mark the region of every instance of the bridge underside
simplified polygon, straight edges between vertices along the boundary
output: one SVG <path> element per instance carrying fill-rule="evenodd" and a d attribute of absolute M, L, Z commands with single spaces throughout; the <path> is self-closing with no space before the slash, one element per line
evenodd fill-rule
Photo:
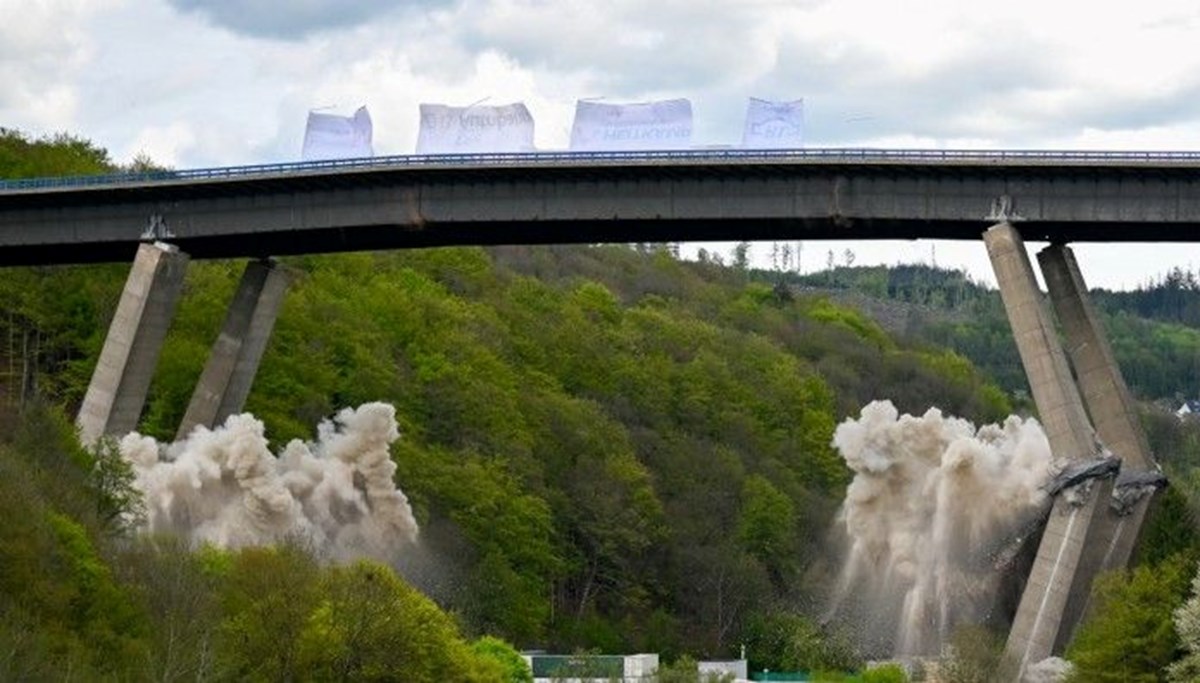
<path fill-rule="evenodd" d="M 229 235 L 183 236 L 167 234 L 168 240 L 194 259 L 263 258 L 304 254 L 459 246 L 491 246 L 521 244 L 577 244 L 705 241 L 862 240 L 903 240 L 934 239 L 978 241 L 980 220 L 941 221 L 871 218 L 821 218 L 743 218 L 736 221 L 736 231 L 731 231 L 730 219 L 610 219 L 601 221 L 543 220 L 525 222 L 477 221 L 412 224 L 370 224 L 252 233 L 233 240 Z M 1179 223 L 1127 223 L 1083 224 L 1075 222 L 1049 223 L 1019 224 L 1026 240 L 1057 243 L 1082 242 L 1183 242 Z M 128 240 L 17 245 L 0 249 L 0 266 L 106 263 L 131 261 L 141 241 L 132 237 Z M 1195 225 L 1193 234 L 1200 235 L 1200 224 Z"/>

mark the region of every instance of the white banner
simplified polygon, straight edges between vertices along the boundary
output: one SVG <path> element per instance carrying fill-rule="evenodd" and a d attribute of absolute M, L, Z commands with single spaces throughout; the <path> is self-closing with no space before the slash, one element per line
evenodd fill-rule
<path fill-rule="evenodd" d="M 750 97 L 741 147 L 755 149 L 791 149 L 803 147 L 803 99 L 785 102 L 773 102 Z"/>
<path fill-rule="evenodd" d="M 577 102 L 569 149 L 576 151 L 622 151 L 688 148 L 692 133 L 692 107 L 688 99 L 675 99 L 635 104 L 611 104 L 582 100 Z"/>
<path fill-rule="evenodd" d="M 525 152 L 534 150 L 534 120 L 525 105 L 520 102 L 501 106 L 478 106 L 456 107 L 439 104 L 420 104 L 420 124 L 416 152 L 423 154 L 498 152 Z"/>
<path fill-rule="evenodd" d="M 313 112 L 309 112 L 301 156 L 304 161 L 369 157 L 373 156 L 372 138 L 373 134 L 372 121 L 364 105 L 349 117 Z"/>

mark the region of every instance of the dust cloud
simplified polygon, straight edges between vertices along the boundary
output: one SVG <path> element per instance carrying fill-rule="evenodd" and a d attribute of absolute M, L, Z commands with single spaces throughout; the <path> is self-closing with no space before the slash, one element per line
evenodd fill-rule
<path fill-rule="evenodd" d="M 1061 683 L 1069 679 L 1074 670 L 1073 665 L 1068 661 L 1058 657 L 1050 657 L 1028 667 L 1022 678 L 1023 683 Z"/>
<path fill-rule="evenodd" d="M 846 554 L 829 617 L 856 625 L 864 645 L 900 655 L 937 655 L 958 625 L 984 623 L 994 616 L 1002 576 L 1022 538 L 1032 532 L 1050 500 L 1041 487 L 1055 471 L 1047 438 L 1036 420 L 1010 417 L 1002 424 L 979 427 L 931 408 L 922 416 L 901 415 L 889 401 L 875 401 L 863 408 L 858 419 L 848 419 L 835 430 L 833 443 L 855 474 L 835 526 L 846 542 Z"/>
<path fill-rule="evenodd" d="M 390 459 L 389 446 L 399 435 L 393 406 L 383 403 L 367 403 L 355 409 L 347 408 L 319 425 L 317 442 L 290 441 L 276 458 L 269 449 L 262 422 L 250 414 L 233 415 L 218 429 L 196 428 L 187 439 L 167 445 L 133 432 L 119 441 L 120 455 L 133 465 L 136 487 L 143 493 L 146 513 L 142 530 L 150 534 L 167 533 L 180 535 L 194 545 L 208 544 L 229 548 L 285 542 L 301 542 L 319 556 L 340 562 L 364 556 L 392 562 L 403 549 L 417 543 L 418 527 L 405 494 L 394 484 L 395 463 Z"/>

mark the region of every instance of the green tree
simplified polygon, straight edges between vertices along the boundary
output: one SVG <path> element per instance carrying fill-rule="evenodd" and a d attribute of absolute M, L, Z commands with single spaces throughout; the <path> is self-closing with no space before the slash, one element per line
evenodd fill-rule
<path fill-rule="evenodd" d="M 64 133 L 32 140 L 22 133 L 11 129 L 0 128 L 0 178 L 52 177 L 103 173 L 113 170 L 107 151 L 86 140 Z"/>
<path fill-rule="evenodd" d="M 1164 668 L 1175 660 L 1180 644 L 1172 619 L 1173 612 L 1181 603 L 1188 584 L 1188 564 L 1176 557 L 1153 567 L 1143 566 L 1128 572 L 1116 572 L 1099 578 L 1093 588 L 1095 605 L 1092 616 L 1082 624 L 1067 653 L 1067 658 L 1076 666 L 1071 680 L 1094 682 L 1151 682 L 1161 680 Z"/>
<path fill-rule="evenodd" d="M 739 271 L 746 271 L 749 266 L 749 254 L 751 246 L 749 242 L 743 241 L 736 244 L 733 252 L 732 261 L 732 266 Z"/>
<path fill-rule="evenodd" d="M 521 641 L 535 640 L 543 635 L 550 608 L 548 597 L 551 581 L 561 573 L 563 560 L 555 544 L 554 523 L 550 507 L 544 499 L 522 489 L 520 480 L 498 461 L 439 448 L 422 448 L 403 440 L 397 445 L 398 476 L 414 493 L 416 505 L 426 505 L 447 517 L 453 528 L 469 542 L 476 556 L 465 555 L 469 600 L 460 606 L 477 629 Z M 463 556 L 462 548 L 447 551 Z M 436 536 L 429 541 L 435 545 L 442 539 Z"/>
<path fill-rule="evenodd" d="M 471 648 L 475 655 L 482 659 L 488 659 L 498 664 L 502 672 L 499 680 L 503 683 L 533 683 L 533 675 L 529 665 L 510 644 L 498 638 L 491 636 L 485 636 L 478 639 L 471 644 Z"/>
<path fill-rule="evenodd" d="M 1183 653 L 1182 657 L 1170 664 L 1167 670 L 1169 680 L 1175 683 L 1191 683 L 1200 679 L 1200 570 L 1192 580 L 1190 598 L 1173 612 L 1173 620 Z"/>
<path fill-rule="evenodd" d="M 233 560 L 227 555 L 210 547 L 194 553 L 182 540 L 171 537 L 161 537 L 128 543 L 115 562 L 123 582 L 137 590 L 137 602 L 144 607 L 152 626 L 149 630 L 150 652 L 145 667 L 146 677 L 158 681 L 187 681 L 210 680 L 216 676 L 216 640 L 222 615 L 218 599 L 219 583 Z"/>
<path fill-rule="evenodd" d="M 220 597 L 223 619 L 220 625 L 217 646 L 217 669 L 228 679 L 263 681 L 298 680 L 305 670 L 301 661 L 300 640 L 321 597 L 320 572 L 312 558 L 296 546 L 284 546 L 279 548 L 247 548 L 233 555 L 229 569 L 220 582 Z"/>
<path fill-rule="evenodd" d="M 751 475 L 745 479 L 742 494 L 742 509 L 738 524 L 738 537 L 744 547 L 778 577 L 782 577 L 792 563 L 792 556 L 795 546 L 795 518 L 794 503 L 767 479 L 759 475 Z"/>
<path fill-rule="evenodd" d="M 323 582 L 323 597 L 308 618 L 300 638 L 299 659 L 305 676 L 317 680 L 370 681 L 403 680 L 415 683 L 434 683 L 442 681 L 498 681 L 503 676 L 501 663 L 490 657 L 478 657 L 461 638 L 452 620 L 430 601 L 400 579 L 390 568 L 373 562 L 359 561 L 347 567 L 334 567 L 326 570 Z"/>
<path fill-rule="evenodd" d="M 144 521 L 145 509 L 142 495 L 135 485 L 135 474 L 131 464 L 121 456 L 117 442 L 111 437 L 102 437 L 89 452 L 93 460 L 89 480 L 89 484 L 96 498 L 97 514 L 102 524 L 112 533 L 120 533 L 132 530 Z"/>
<path fill-rule="evenodd" d="M 71 590 L 71 624 L 77 632 L 94 649 L 95 665 L 101 669 L 113 669 L 114 673 L 145 656 L 145 617 L 125 588 L 116 581 L 111 569 L 98 554 L 84 527 L 67 516 L 49 512 L 46 517 L 57 539 L 62 559 L 66 565 L 66 587 Z"/>
<path fill-rule="evenodd" d="M 1190 486 L 1184 477 L 1178 483 L 1156 493 L 1149 509 L 1150 513 L 1140 534 L 1136 558 L 1139 564 L 1156 565 L 1174 556 L 1180 556 L 1190 559 L 1200 559 L 1200 537 L 1195 516 L 1188 504 L 1184 490 Z"/>
<path fill-rule="evenodd" d="M 840 634 L 824 632 L 808 618 L 796 613 L 777 611 L 764 614 L 756 614 L 747 624 L 744 640 L 752 669 L 769 669 L 775 671 L 851 671 L 858 668 L 862 662 L 848 641 Z"/>

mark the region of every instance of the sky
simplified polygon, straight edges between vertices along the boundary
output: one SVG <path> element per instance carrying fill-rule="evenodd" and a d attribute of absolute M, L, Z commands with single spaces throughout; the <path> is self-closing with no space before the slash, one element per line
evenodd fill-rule
<path fill-rule="evenodd" d="M 538 148 L 565 149 L 577 97 L 625 103 L 687 96 L 693 103 L 695 144 L 738 143 L 748 97 L 805 101 L 806 147 L 836 147 L 1117 150 L 1200 150 L 1200 5 L 1191 0 L 1143 0 L 1137 3 L 1018 0 L 988 3 L 930 0 L 431 0 L 0 0 L 0 125 L 36 136 L 64 131 L 88 138 L 125 163 L 141 152 L 164 165 L 187 168 L 298 160 L 308 110 L 348 115 L 365 103 L 372 113 L 376 154 L 406 154 L 415 150 L 419 103 L 525 102 L 534 117 Z M 993 282 L 982 242 L 815 242 L 803 244 L 801 267 L 807 272 L 825 267 L 831 252 L 841 265 L 850 249 L 857 265 L 923 262 L 967 270 L 977 281 Z M 1080 245 L 1075 247 L 1089 285 L 1117 289 L 1142 285 L 1173 267 L 1200 267 L 1200 245 Z M 758 243 L 751 252 L 764 264 L 772 247 Z M 727 254 L 731 244 L 702 245 Z"/>

